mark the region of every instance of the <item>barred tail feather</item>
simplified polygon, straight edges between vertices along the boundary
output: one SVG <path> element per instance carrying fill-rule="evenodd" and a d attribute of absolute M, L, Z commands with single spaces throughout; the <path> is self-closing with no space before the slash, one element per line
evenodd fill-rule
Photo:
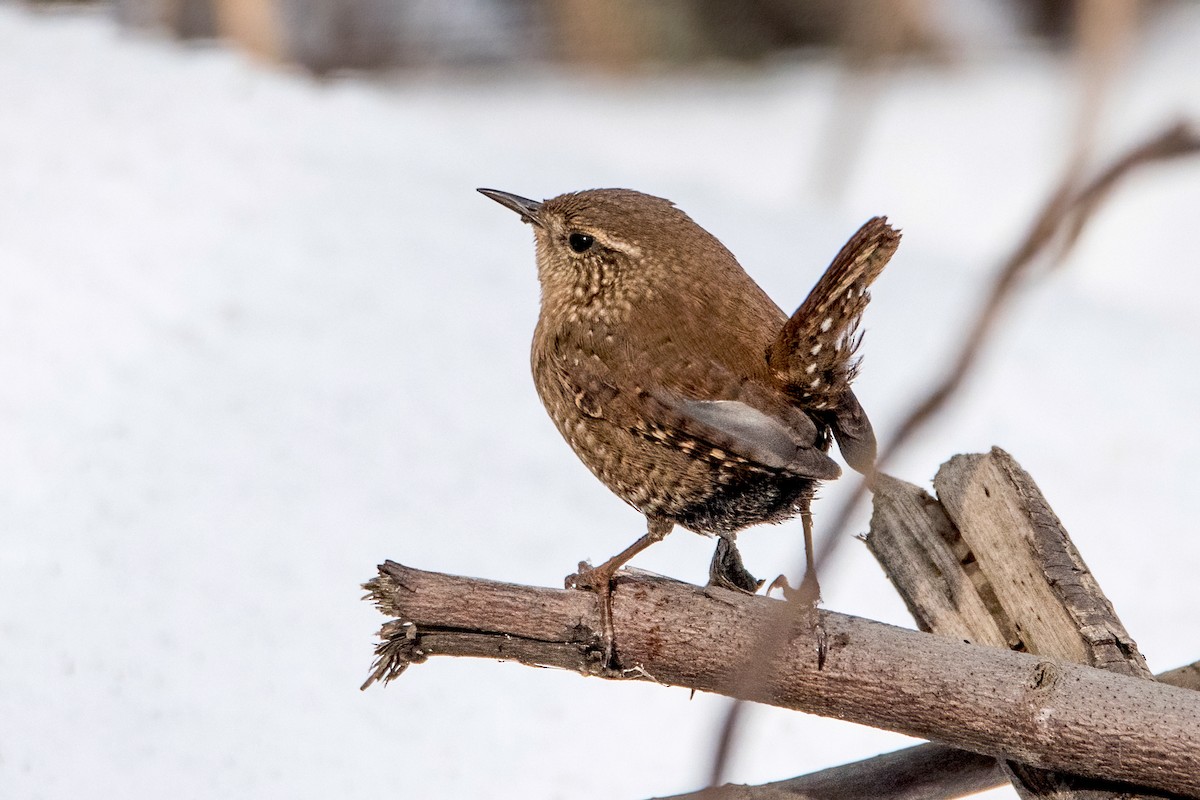
<path fill-rule="evenodd" d="M 803 303 L 785 324 L 768 351 L 768 364 L 783 386 L 803 408 L 815 410 L 832 409 L 837 405 L 857 373 L 858 361 L 854 356 L 861 340 L 859 324 L 870 299 L 868 289 L 899 246 L 900 233 L 889 225 L 885 217 L 875 217 L 865 223 L 840 251 Z"/>

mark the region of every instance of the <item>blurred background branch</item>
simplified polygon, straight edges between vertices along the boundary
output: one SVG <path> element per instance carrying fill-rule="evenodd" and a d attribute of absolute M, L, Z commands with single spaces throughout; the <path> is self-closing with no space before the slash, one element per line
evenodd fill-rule
<path fill-rule="evenodd" d="M 122 25 L 185 39 L 224 39 L 257 56 L 323 74 L 342 69 L 383 70 L 401 67 L 463 67 L 551 62 L 613 72 L 718 60 L 751 63 L 785 54 L 837 55 L 853 75 L 866 76 L 899 59 L 952 64 L 955 50 L 966 45 L 960 39 L 962 15 L 931 0 L 749 0 L 733 4 L 718 0 L 665 0 L 651 4 L 624 0 L 471 0 L 452 3 L 421 0 L 108 0 L 90 4 L 107 7 Z M 1109 63 L 1143 18 L 1178 0 L 1091 2 L 1084 0 L 980 0 L 986 15 L 998 22 L 997 34 L 1064 50 L 1078 46 L 1089 68 Z M 29 6 L 80 5 L 59 0 L 25 0 Z"/>

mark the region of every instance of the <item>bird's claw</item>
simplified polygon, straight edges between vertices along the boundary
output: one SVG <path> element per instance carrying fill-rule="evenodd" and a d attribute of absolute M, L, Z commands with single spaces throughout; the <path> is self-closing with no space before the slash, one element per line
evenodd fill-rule
<path fill-rule="evenodd" d="M 580 561 L 575 572 L 565 577 L 564 584 L 565 589 L 572 589 L 595 592 L 603 595 L 611 592 L 611 587 L 613 576 L 613 571 L 594 567 L 587 561 Z"/>
<path fill-rule="evenodd" d="M 753 595 L 760 589 L 764 581 L 755 578 L 745 567 L 739 551 L 731 539 L 723 537 L 718 539 L 717 546 L 711 561 L 709 571 L 709 585 Z"/>
<path fill-rule="evenodd" d="M 599 597 L 600 628 L 603 647 L 602 662 L 605 667 L 616 668 L 615 635 L 612 618 L 612 582 L 614 575 L 614 570 L 603 565 L 598 568 L 585 561 L 580 561 L 577 567 L 577 572 L 567 576 L 564 582 L 564 588 L 595 592 Z"/>

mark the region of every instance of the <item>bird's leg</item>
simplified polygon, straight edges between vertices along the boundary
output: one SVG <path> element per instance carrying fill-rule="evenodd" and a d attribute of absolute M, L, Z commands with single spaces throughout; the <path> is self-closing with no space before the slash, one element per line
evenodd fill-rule
<path fill-rule="evenodd" d="M 823 669 L 828 652 L 826 631 L 821 623 L 817 608 L 820 601 L 820 587 L 816 574 L 811 512 L 807 503 L 801 513 L 806 551 L 806 571 L 799 588 L 790 592 L 784 591 L 785 600 L 802 603 L 801 612 L 804 626 L 809 626 L 816 643 L 818 669 Z"/>
<path fill-rule="evenodd" d="M 806 569 L 799 591 L 800 599 L 804 599 L 815 606 L 820 600 L 820 588 L 816 573 L 813 534 L 813 523 L 811 511 L 807 503 L 801 512 L 806 558 Z"/>
<path fill-rule="evenodd" d="M 745 567 L 732 534 L 719 536 L 716 549 L 709 567 L 709 586 L 715 586 L 754 595 L 762 585 L 764 581 L 755 578 Z"/>
<path fill-rule="evenodd" d="M 579 562 L 577 573 L 567 576 L 564 587 L 594 591 L 600 596 L 600 611 L 604 645 L 604 666 L 613 666 L 615 651 L 615 633 L 612 622 L 612 583 L 616 572 L 627 562 L 639 553 L 665 537 L 673 527 L 673 522 L 664 518 L 647 516 L 647 533 L 628 547 L 599 566 L 593 567 L 587 562 Z"/>
<path fill-rule="evenodd" d="M 816 573 L 813 534 L 813 524 L 811 510 L 806 502 L 800 513 L 802 523 L 806 560 L 805 574 L 799 587 L 794 589 L 788 582 L 785 575 L 780 575 L 767 587 L 767 594 L 777 588 L 781 589 L 785 599 L 803 601 L 814 607 L 820 602 L 820 588 Z"/>
<path fill-rule="evenodd" d="M 815 642 L 818 669 L 823 669 L 828 653 L 827 634 L 821 622 L 817 607 L 820 601 L 820 588 L 816 575 L 811 512 L 807 503 L 801 512 L 806 553 L 806 571 L 799 588 L 792 588 L 783 574 L 777 577 L 767 589 L 768 596 L 773 589 L 781 587 L 784 600 L 790 603 L 798 603 L 797 611 L 793 618 L 797 626 L 811 635 Z"/>

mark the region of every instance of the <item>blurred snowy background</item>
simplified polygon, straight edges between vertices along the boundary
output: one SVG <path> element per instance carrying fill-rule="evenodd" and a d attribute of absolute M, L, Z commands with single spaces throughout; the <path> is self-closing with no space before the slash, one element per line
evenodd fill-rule
<path fill-rule="evenodd" d="M 580 466 L 543 413 L 527 373 L 537 294 L 530 231 L 473 189 L 487 185 L 538 198 L 585 187 L 625 186 L 669 197 L 723 241 L 785 310 L 796 307 L 836 250 L 866 217 L 883 212 L 905 231 L 902 248 L 873 291 L 858 393 L 883 439 L 953 349 L 996 264 L 1017 239 L 1074 147 L 1087 77 L 1073 46 L 1073 25 L 1033 3 L 913 1 L 865 33 L 843 19 L 805 26 L 711 18 L 712 2 L 662 4 L 692 16 L 615 15 L 613 2 L 350 3 L 405 12 L 352 26 L 328 2 L 177 2 L 51 7 L 0 2 L 0 798 L 128 797 L 646 797 L 700 786 L 726 700 L 645 684 L 617 684 L 506 664 L 444 660 L 417 667 L 387 688 L 360 693 L 380 618 L 357 587 L 383 558 L 455 573 L 556 586 L 581 558 L 604 559 L 640 535 L 642 522 Z M 1025 291 L 962 397 L 892 471 L 923 484 L 951 454 L 1006 447 L 1038 481 L 1156 672 L 1200 658 L 1200 464 L 1200 272 L 1191 242 L 1200 201 L 1200 164 L 1179 162 L 1137 174 L 1103 209 L 1064 268 Z M 1181 117 L 1200 119 L 1200 4 L 1141 4 L 1097 118 L 1097 160 Z M 806 715 L 754 708 L 732 767 L 737 782 L 777 780 L 905 745 L 905 738 Z M 822 580 L 828 608 L 911 626 L 904 608 L 861 543 L 848 541 Z M 800 524 L 750 530 L 740 538 L 749 567 L 760 576 L 792 571 L 800 558 Z M 636 560 L 636 566 L 703 583 L 712 543 L 681 531 Z M 819 528 L 850 484 L 828 486 L 815 511 Z M 823 5 L 758 2 L 746 8 L 804 9 Z"/>

